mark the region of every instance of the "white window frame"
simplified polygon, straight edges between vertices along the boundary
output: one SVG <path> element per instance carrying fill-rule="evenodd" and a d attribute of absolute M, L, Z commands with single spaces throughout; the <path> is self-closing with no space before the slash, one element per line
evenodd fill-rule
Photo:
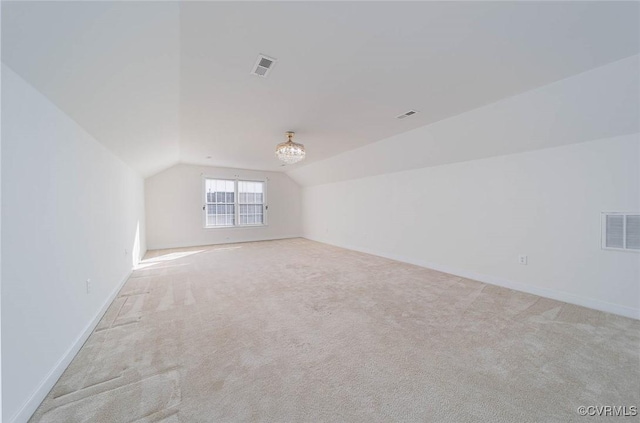
<path fill-rule="evenodd" d="M 202 213 L 202 225 L 204 229 L 232 229 L 255 228 L 268 227 L 268 193 L 268 179 L 244 178 L 234 178 L 202 175 L 202 186 L 201 191 L 203 200 Z M 219 225 L 215 226 L 211 225 L 207 225 L 207 202 L 206 181 L 209 180 L 217 180 L 230 181 L 234 183 L 234 221 L 237 222 L 233 225 Z M 238 186 L 238 182 L 259 182 L 263 184 L 263 200 L 262 207 L 263 223 L 253 224 L 240 224 L 240 214 Z"/>
<path fill-rule="evenodd" d="M 626 227 L 627 221 L 626 216 L 631 215 L 639 215 L 640 212 L 616 212 L 601 212 L 601 248 L 604 250 L 617 251 L 633 253 L 640 253 L 640 250 L 627 248 L 627 238 Z M 608 247 L 606 244 L 606 222 L 607 216 L 613 216 L 611 215 L 624 216 L 623 221 L 623 248 L 613 247 Z"/>

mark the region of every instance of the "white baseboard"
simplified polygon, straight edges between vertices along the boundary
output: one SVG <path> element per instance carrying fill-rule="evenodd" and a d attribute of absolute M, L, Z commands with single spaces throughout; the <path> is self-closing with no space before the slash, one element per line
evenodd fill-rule
<path fill-rule="evenodd" d="M 9 423 L 26 423 L 37 409 L 87 340 L 125 283 L 129 278 L 133 270 L 130 270 L 114 289 L 98 311 L 82 332 L 70 347 L 63 355 L 41 382 L 33 393 L 17 412 L 9 419 Z"/>
<path fill-rule="evenodd" d="M 398 261 L 431 269 L 493 285 L 499 286 L 567 303 L 581 306 L 630 318 L 640 320 L 640 309 L 607 302 L 570 293 L 531 285 L 512 281 L 498 277 L 478 273 L 445 265 L 438 264 L 393 254 L 383 253 L 362 247 L 335 243 L 320 239 L 315 239 L 308 236 L 304 238 L 319 242 Z"/>

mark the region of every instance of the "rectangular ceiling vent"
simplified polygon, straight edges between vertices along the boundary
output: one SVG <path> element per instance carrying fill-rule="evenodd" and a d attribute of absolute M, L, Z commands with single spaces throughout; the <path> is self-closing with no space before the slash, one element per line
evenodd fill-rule
<path fill-rule="evenodd" d="M 640 252 L 640 213 L 607 212 L 602 214 L 602 249 L 610 249 Z"/>
<path fill-rule="evenodd" d="M 404 119 L 413 115 L 417 113 L 417 111 L 413 110 L 409 110 L 409 111 L 396 117 L 398 119 Z"/>
<path fill-rule="evenodd" d="M 273 68 L 277 59 L 272 58 L 261 54 L 259 54 L 251 73 L 258 76 L 263 77 L 267 77 L 270 72 Z"/>

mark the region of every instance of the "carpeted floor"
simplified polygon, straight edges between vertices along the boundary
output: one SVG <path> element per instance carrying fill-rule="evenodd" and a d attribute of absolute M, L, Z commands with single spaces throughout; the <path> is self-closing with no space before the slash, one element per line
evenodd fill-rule
<path fill-rule="evenodd" d="M 598 417 L 579 417 L 578 406 L 640 406 L 640 322 L 489 285 L 422 268 L 302 239 L 285 240 L 149 252 L 141 270 L 135 271 L 99 325 L 33 417 L 32 422 L 420 422 L 599 422 Z M 638 417 L 611 418 L 607 421 L 638 421 Z"/>

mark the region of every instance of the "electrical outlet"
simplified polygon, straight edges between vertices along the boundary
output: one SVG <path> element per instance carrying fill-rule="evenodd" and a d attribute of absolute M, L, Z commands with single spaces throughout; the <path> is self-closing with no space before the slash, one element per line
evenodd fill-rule
<path fill-rule="evenodd" d="M 86 293 L 89 294 L 91 293 L 92 285 L 91 286 L 91 281 L 92 280 L 88 279 L 86 281 Z"/>
<path fill-rule="evenodd" d="M 523 265 L 527 265 L 528 263 L 528 256 L 526 255 L 520 255 L 519 254 L 518 259 L 519 264 Z"/>

